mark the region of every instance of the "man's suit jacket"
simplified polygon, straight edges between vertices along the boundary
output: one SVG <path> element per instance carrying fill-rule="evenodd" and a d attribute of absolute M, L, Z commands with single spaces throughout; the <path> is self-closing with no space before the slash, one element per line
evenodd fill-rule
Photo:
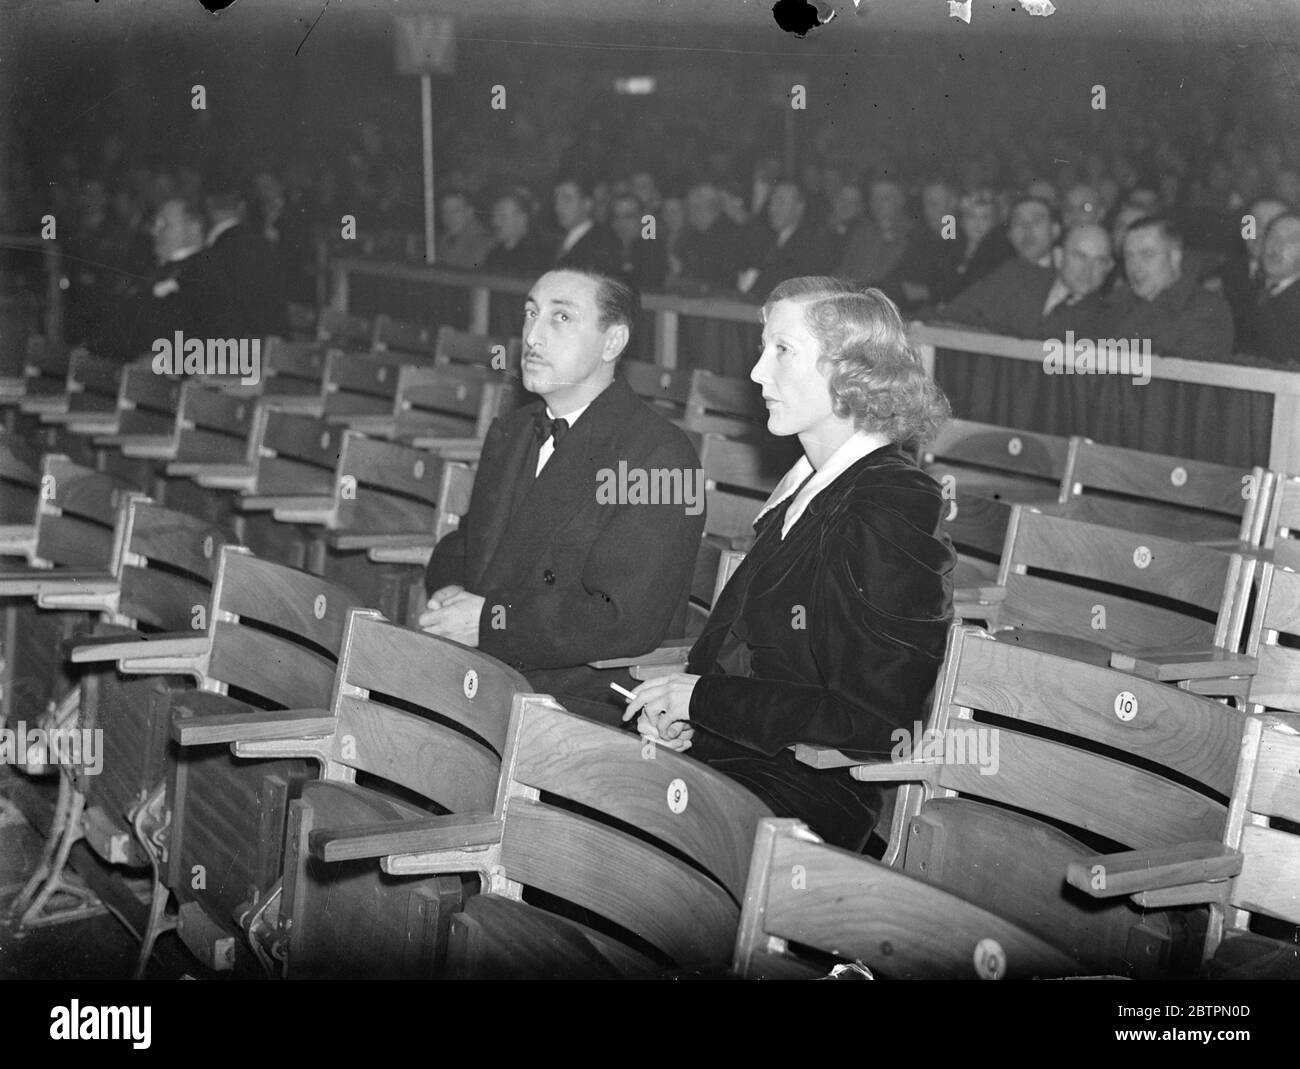
<path fill-rule="evenodd" d="M 937 318 L 998 333 L 1024 338 L 1035 336 L 1042 319 L 1042 312 L 1056 275 L 1051 268 L 1039 266 L 1016 257 L 960 293 L 955 299 L 938 309 Z"/>
<path fill-rule="evenodd" d="M 1291 284 L 1277 296 L 1267 297 L 1258 305 L 1253 321 L 1253 334 L 1257 341 L 1257 353 L 1270 363 L 1300 369 L 1300 280 Z"/>
<path fill-rule="evenodd" d="M 1119 338 L 1150 340 L 1152 354 L 1156 356 L 1215 361 L 1229 361 L 1233 357 L 1234 333 L 1230 308 L 1223 296 L 1205 289 L 1192 276 L 1184 275 L 1150 301 L 1141 299 L 1126 287 L 1113 294 L 1111 299 L 1116 319 L 1114 337 Z"/>
<path fill-rule="evenodd" d="M 218 235 L 204 254 L 203 265 L 206 311 L 211 336 L 217 338 L 257 338 L 272 335 L 288 337 L 287 287 L 281 259 L 274 248 L 251 223 L 242 222 Z"/>
<path fill-rule="evenodd" d="M 681 277 L 684 282 L 701 284 L 716 289 L 734 289 L 737 275 L 745 258 L 745 236 L 737 225 L 725 216 L 719 215 L 706 231 L 700 231 L 688 225 L 683 229 L 676 252 L 682 263 Z"/>
<path fill-rule="evenodd" d="M 205 293 L 205 252 L 199 251 L 186 258 L 157 266 L 143 282 L 126 310 L 119 351 L 114 355 L 126 363 L 149 353 L 155 339 L 166 338 L 170 343 L 178 330 L 187 338 L 204 338 L 213 336 L 207 314 L 208 304 Z"/>
<path fill-rule="evenodd" d="M 749 266 L 759 269 L 759 275 L 749 291 L 749 296 L 763 300 L 777 284 L 787 279 L 812 275 L 823 275 L 832 270 L 834 265 L 830 251 L 824 242 L 824 234 L 812 222 L 802 222 L 782 245 L 777 245 L 777 235 L 770 232 L 766 243 L 751 260 Z"/>
<path fill-rule="evenodd" d="M 611 231 L 599 224 L 595 224 L 566 252 L 561 252 L 563 240 L 557 245 L 554 269 L 575 268 L 595 268 L 611 273 L 618 273 L 621 257 L 617 240 Z"/>
<path fill-rule="evenodd" d="M 703 485 L 698 456 L 686 435 L 640 401 L 621 377 L 616 377 L 572 426 L 539 476 L 534 477 L 538 448 L 533 414 L 544 406 L 539 400 L 495 421 L 486 436 L 469 510 L 458 529 L 440 541 L 425 572 L 428 593 L 453 583 L 486 599 L 479 630 L 479 648 L 523 671 L 540 691 L 603 700 L 609 696 L 608 675 L 584 667 L 591 660 L 641 654 L 662 643 L 687 596 L 703 530 Z M 700 490 L 700 513 L 690 516 L 682 504 L 608 503 L 597 490 L 620 472 L 678 470 Z"/>

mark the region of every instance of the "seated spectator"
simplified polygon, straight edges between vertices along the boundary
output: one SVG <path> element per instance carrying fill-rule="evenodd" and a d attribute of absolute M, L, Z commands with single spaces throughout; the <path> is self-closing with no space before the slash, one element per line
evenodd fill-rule
<path fill-rule="evenodd" d="M 687 289 L 732 289 L 744 258 L 742 235 L 739 227 L 722 213 L 723 201 L 722 194 L 715 186 L 706 183 L 694 186 L 688 192 L 684 201 L 685 223 L 676 251 L 681 263 L 679 276 L 682 286 Z"/>
<path fill-rule="evenodd" d="M 1051 251 L 1060 229 L 1050 205 L 1038 198 L 1025 196 L 1019 199 L 1011 208 L 1008 235 L 1016 255 L 979 282 L 962 291 L 958 297 L 938 309 L 938 318 L 990 331 L 1020 337 L 1033 337 L 1041 328 L 1044 311 L 1056 277 Z"/>
<path fill-rule="evenodd" d="M 1076 337 L 1093 339 L 1108 335 L 1109 308 L 1104 299 L 1104 285 L 1113 265 L 1108 232 L 1096 223 L 1080 223 L 1068 230 L 1060 246 L 1052 249 L 1056 276 L 1044 302 L 1039 328 L 1030 336 L 1048 338 L 1064 338 L 1066 331 L 1072 331 Z"/>
<path fill-rule="evenodd" d="M 1000 225 L 998 203 L 990 190 L 982 189 L 967 194 L 961 199 L 959 210 L 959 239 L 944 248 L 951 250 L 946 261 L 946 270 L 936 297 L 940 302 L 950 300 L 963 290 L 986 276 L 1015 255 L 1004 228 Z"/>
<path fill-rule="evenodd" d="M 198 210 L 178 198 L 165 202 L 155 213 L 151 228 L 156 265 L 134 297 L 126 305 L 114 356 L 126 362 L 148 353 L 157 338 L 172 338 L 177 330 L 189 337 L 205 338 L 209 333 L 207 318 L 207 298 L 203 273 L 204 221 Z"/>
<path fill-rule="evenodd" d="M 663 203 L 663 198 L 658 187 L 655 175 L 650 171 L 642 169 L 632 172 L 628 179 L 631 192 L 637 197 L 643 212 L 651 214 L 659 213 Z"/>
<path fill-rule="evenodd" d="M 657 233 L 657 221 L 654 236 L 646 237 L 644 233 L 643 212 L 639 199 L 629 192 L 615 197 L 611 204 L 611 228 L 618 242 L 621 272 L 642 292 L 658 293 L 662 291 L 668 269 L 666 253 Z"/>
<path fill-rule="evenodd" d="M 1288 205 L 1277 199 L 1263 198 L 1251 203 L 1246 217 L 1235 220 L 1242 235 L 1237 254 L 1229 257 L 1220 268 L 1221 291 L 1232 309 L 1235 332 L 1240 349 L 1257 352 L 1261 341 L 1255 332 L 1259 322 L 1256 312 L 1265 295 L 1265 282 L 1262 264 L 1263 239 L 1273 221 L 1290 211 Z"/>
<path fill-rule="evenodd" d="M 1256 339 L 1259 354 L 1271 363 L 1300 371 L 1300 284 L 1300 216 L 1288 213 L 1274 219 L 1269 226 L 1263 242 L 1262 263 L 1265 281 L 1265 294 L 1255 310 L 1253 335 Z"/>
<path fill-rule="evenodd" d="M 767 200 L 766 215 L 770 230 L 766 239 L 749 258 L 749 262 L 739 274 L 735 287 L 743 294 L 767 292 L 779 279 L 800 276 L 825 267 L 828 257 L 823 236 L 811 222 L 805 222 L 806 202 L 801 187 L 794 181 L 782 180 L 775 186 Z"/>
<path fill-rule="evenodd" d="M 1111 296 L 1115 318 L 1114 337 L 1150 340 L 1153 355 L 1198 360 L 1227 360 L 1232 356 L 1234 339 L 1231 312 L 1223 297 L 1202 287 L 1193 276 L 1183 274 L 1183 240 L 1168 217 L 1152 215 L 1130 225 L 1124 239 L 1124 266 L 1128 287 Z"/>
<path fill-rule="evenodd" d="M 531 219 L 526 198 L 521 192 L 513 191 L 498 197 L 493 206 L 491 224 L 496 240 L 484 256 L 483 269 L 492 273 L 534 276 L 548 265 L 549 252 L 532 232 Z"/>
<path fill-rule="evenodd" d="M 864 201 L 861 189 L 856 183 L 844 182 L 837 187 L 831 196 L 829 214 L 826 225 L 826 242 L 828 249 L 837 265 L 842 258 L 854 230 L 859 223 L 864 213 Z"/>
<path fill-rule="evenodd" d="M 945 508 L 938 487 L 915 463 L 906 449 L 933 434 L 946 416 L 947 403 L 923 370 L 897 309 L 878 289 L 859 292 L 830 278 L 796 278 L 777 285 L 764 306 L 763 350 L 750 378 L 762 386 L 773 435 L 798 435 L 805 454 L 780 482 L 757 521 L 757 541 L 715 602 L 702 634 L 691 650 L 685 671 L 640 684 L 624 715 L 648 738 L 691 755 L 732 777 L 762 798 L 777 815 L 801 818 L 829 843 L 861 851 L 884 803 L 878 785 L 856 782 L 839 770 L 816 770 L 797 761 L 790 749 L 800 742 L 884 756 L 898 731 L 924 719 L 951 620 L 952 547 L 938 529 Z M 806 629 L 791 626 L 791 607 L 808 607 Z"/>
<path fill-rule="evenodd" d="M 941 239 L 908 217 L 904 192 L 900 183 L 883 177 L 872 183 L 869 198 L 870 218 L 858 224 L 835 274 L 863 286 L 879 286 L 905 310 L 929 303 L 942 287 L 944 276 L 944 255 Z"/>
<path fill-rule="evenodd" d="M 451 190 L 439 197 L 441 230 L 436 251 L 437 262 L 441 266 L 469 270 L 480 270 L 483 266 L 493 239 L 476 217 L 474 206 L 468 194 L 460 190 Z"/>
<path fill-rule="evenodd" d="M 594 201 L 591 187 L 577 176 L 564 176 L 555 183 L 553 201 L 556 218 L 563 235 L 555 254 L 553 266 L 560 268 L 590 268 L 605 272 L 617 271 L 620 257 L 615 239 L 608 229 L 596 223 L 594 216 Z"/>
<path fill-rule="evenodd" d="M 288 337 L 287 282 L 280 259 L 257 227 L 246 221 L 247 210 L 245 198 L 235 179 L 218 176 L 211 184 L 206 203 L 210 225 L 202 267 L 207 307 L 207 326 L 214 338 L 261 338 L 269 336 Z"/>

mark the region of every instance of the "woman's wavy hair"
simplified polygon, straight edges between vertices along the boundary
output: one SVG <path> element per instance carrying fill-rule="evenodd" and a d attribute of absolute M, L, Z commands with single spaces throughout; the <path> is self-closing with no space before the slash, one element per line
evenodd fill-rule
<path fill-rule="evenodd" d="M 951 414 L 947 398 L 924 369 L 918 354 L 907 339 L 905 324 L 894 302 L 877 288 L 858 290 L 842 280 L 817 275 L 784 280 L 771 291 L 763 306 L 764 320 L 777 302 L 790 299 L 802 303 L 808 328 L 821 344 L 820 367 L 830 364 L 828 378 L 834 414 L 842 418 L 851 417 L 857 429 L 881 432 L 895 444 L 918 445 L 933 438 Z"/>

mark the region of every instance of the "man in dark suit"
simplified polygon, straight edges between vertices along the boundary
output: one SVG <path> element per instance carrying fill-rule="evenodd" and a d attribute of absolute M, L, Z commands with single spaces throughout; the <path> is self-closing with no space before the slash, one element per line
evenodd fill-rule
<path fill-rule="evenodd" d="M 127 304 L 116 357 L 126 362 L 150 353 L 153 342 L 160 338 L 172 339 L 178 330 L 188 337 L 203 338 L 209 336 L 204 289 L 204 222 L 202 216 L 184 200 L 175 198 L 164 202 L 155 213 L 151 231 L 157 265 Z"/>
<path fill-rule="evenodd" d="M 687 193 L 684 204 L 686 220 L 677 249 L 681 264 L 679 283 L 675 288 L 688 293 L 700 291 L 733 289 L 744 255 L 744 242 L 741 229 L 723 213 L 723 196 L 716 186 L 704 183 L 692 187 Z"/>
<path fill-rule="evenodd" d="M 649 237 L 645 236 L 642 211 L 639 200 L 631 193 L 616 195 L 611 202 L 611 228 L 619 244 L 620 268 L 624 276 L 630 279 L 639 291 L 655 293 L 662 292 L 669 267 L 663 242 L 659 241 L 657 233 Z"/>
<path fill-rule="evenodd" d="M 595 222 L 593 215 L 594 202 L 591 188 L 577 177 L 562 177 L 554 186 L 554 210 L 563 236 L 556 251 L 554 265 L 558 268 L 595 268 L 605 273 L 618 270 L 620 258 L 616 240 L 609 230 Z"/>
<path fill-rule="evenodd" d="M 248 222 L 245 198 L 236 181 L 217 179 L 206 199 L 210 224 L 204 261 L 204 272 L 209 330 L 214 338 L 260 338 L 273 335 L 288 338 L 287 284 L 280 256 L 255 225 Z"/>
<path fill-rule="evenodd" d="M 645 653 L 663 641 L 686 599 L 703 528 L 703 482 L 697 454 L 686 436 L 639 400 L 616 371 L 640 315 L 640 295 L 619 276 L 588 270 L 554 270 L 539 278 L 526 300 L 521 371 L 524 387 L 540 399 L 494 422 L 484 444 L 469 511 L 457 530 L 439 542 L 426 571 L 427 610 L 419 619 L 421 628 L 478 648 L 519 668 L 538 690 L 554 694 L 573 711 L 617 724 L 623 708 L 607 684 L 626 675 L 587 668 L 588 661 Z"/>
<path fill-rule="evenodd" d="M 1080 338 L 1094 339 L 1110 335 L 1110 310 L 1103 297 L 1103 288 L 1113 265 L 1110 237 L 1105 228 L 1095 223 L 1080 223 L 1070 228 L 1061 243 L 1052 253 L 1056 277 L 1045 299 L 1037 329 L 1029 337 L 1064 338 L 1067 330 Z"/>
<path fill-rule="evenodd" d="M 1039 198 L 1023 197 L 1011 208 L 1008 235 L 1017 255 L 939 309 L 935 318 L 1017 337 L 1034 337 L 1040 328 L 1047 300 L 1056 278 L 1052 262 L 1052 249 L 1059 232 L 1052 207 Z"/>
<path fill-rule="evenodd" d="M 823 235 L 814 224 L 805 222 L 806 200 L 802 190 L 796 182 L 783 180 L 774 187 L 767 199 L 767 221 L 770 229 L 765 239 L 748 258 L 750 262 L 740 273 L 737 283 L 739 291 L 762 299 L 778 283 L 789 278 L 825 274 L 833 268 L 832 255 Z"/>
<path fill-rule="evenodd" d="M 1266 295 L 1256 308 L 1254 316 L 1254 336 L 1258 339 L 1258 353 L 1271 363 L 1300 369 L 1300 216 L 1288 213 L 1278 217 L 1270 224 L 1263 243 L 1262 264 L 1266 287 Z"/>

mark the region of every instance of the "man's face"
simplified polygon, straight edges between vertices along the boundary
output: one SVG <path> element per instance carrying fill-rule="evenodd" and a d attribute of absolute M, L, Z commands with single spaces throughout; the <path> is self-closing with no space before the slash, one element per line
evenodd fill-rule
<path fill-rule="evenodd" d="M 960 226 L 963 235 L 969 243 L 976 244 L 995 228 L 997 221 L 997 205 L 991 200 L 970 200 L 963 204 L 961 211 Z"/>
<path fill-rule="evenodd" d="M 493 230 L 498 240 L 509 245 L 513 245 L 526 236 L 528 229 L 528 217 L 512 197 L 505 197 L 498 200 L 493 206 L 492 223 Z"/>
<path fill-rule="evenodd" d="M 178 253 L 188 248 L 195 248 L 202 244 L 202 226 L 200 222 L 187 214 L 181 201 L 172 200 L 163 204 L 156 213 L 152 227 L 152 235 L 155 254 L 160 263 L 165 263 Z"/>
<path fill-rule="evenodd" d="M 1046 206 L 1037 202 L 1023 202 L 1015 207 L 1011 214 L 1008 230 L 1008 237 L 1020 258 L 1032 263 L 1038 263 L 1048 254 L 1055 239 L 1056 228 Z"/>
<path fill-rule="evenodd" d="M 1085 224 L 1071 230 L 1067 235 L 1062 247 L 1054 256 L 1057 266 L 1059 279 L 1065 284 L 1072 294 L 1082 297 L 1094 292 L 1103 284 L 1113 265 L 1109 236 L 1102 227 L 1092 224 Z"/>
<path fill-rule="evenodd" d="M 1277 219 L 1269 228 L 1263 241 L 1261 262 L 1267 281 L 1272 284 L 1284 281 L 1300 274 L 1300 219 L 1286 217 Z"/>
<path fill-rule="evenodd" d="M 832 200 L 832 219 L 835 224 L 845 226 L 852 224 L 862 216 L 864 209 L 863 195 L 857 186 L 845 184 L 838 188 Z"/>
<path fill-rule="evenodd" d="M 775 435 L 784 436 L 805 433 L 817 434 L 833 417 L 832 401 L 826 376 L 819 365 L 822 349 L 820 342 L 807 325 L 802 302 L 787 299 L 777 302 L 767 313 L 764 324 L 761 355 L 750 375 L 751 380 L 759 384 L 768 410 L 768 430 Z"/>
<path fill-rule="evenodd" d="M 803 197 L 795 186 L 783 182 L 774 189 L 769 199 L 767 215 L 769 223 L 773 229 L 779 233 L 800 223 L 804 209 Z"/>
<path fill-rule="evenodd" d="M 565 182 L 555 187 L 554 195 L 554 210 L 560 227 L 567 232 L 580 225 L 591 217 L 592 203 L 590 197 L 586 197 L 574 182 Z"/>
<path fill-rule="evenodd" d="M 1145 226 L 1128 232 L 1123 239 L 1125 273 L 1132 291 L 1140 298 L 1151 300 L 1178 280 L 1181 269 L 1181 252 L 1175 243 L 1162 235 L 1157 227 Z"/>
<path fill-rule="evenodd" d="M 642 206 L 653 207 L 657 205 L 659 200 L 659 195 L 654 176 L 648 172 L 636 172 L 631 176 L 630 181 L 631 190 Z"/>
<path fill-rule="evenodd" d="M 541 277 L 532 289 L 525 303 L 521 373 L 524 388 L 544 398 L 557 414 L 589 402 L 607 382 L 612 372 L 612 365 L 626 343 L 626 327 L 617 324 L 602 329 L 599 324 L 598 281 L 571 271 L 552 271 Z"/>
<path fill-rule="evenodd" d="M 883 226 L 892 226 L 902 218 L 905 200 L 902 190 L 892 182 L 876 182 L 872 187 L 870 194 L 870 211 L 874 220 Z"/>
<path fill-rule="evenodd" d="M 614 200 L 611 206 L 611 227 L 618 239 L 625 245 L 631 244 L 637 238 L 641 223 L 641 212 L 638 200 L 633 196 L 620 196 Z"/>
<path fill-rule="evenodd" d="M 471 222 L 473 214 L 469 204 L 461 196 L 450 196 L 443 199 L 441 203 L 441 219 L 445 233 L 449 236 L 455 237 L 464 232 Z"/>
<path fill-rule="evenodd" d="M 702 232 L 706 231 L 716 219 L 720 211 L 720 198 L 716 190 L 707 186 L 697 186 L 690 190 L 685 201 L 686 218 L 692 229 Z"/>
<path fill-rule="evenodd" d="M 1091 186 L 1080 184 L 1070 187 L 1065 196 L 1062 207 L 1062 222 L 1067 231 L 1081 225 L 1098 223 L 1102 219 L 1103 211 L 1099 192 Z"/>

